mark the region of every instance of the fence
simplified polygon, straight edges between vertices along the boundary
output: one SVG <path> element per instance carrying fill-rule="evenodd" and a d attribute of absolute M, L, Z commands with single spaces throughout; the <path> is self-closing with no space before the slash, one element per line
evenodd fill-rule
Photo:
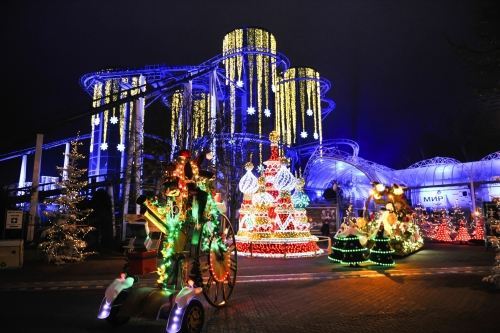
<path fill-rule="evenodd" d="M 118 249 L 122 241 L 122 235 L 123 217 L 119 215 L 115 216 L 114 229 L 111 221 L 103 221 L 102 219 L 93 217 L 88 217 L 83 220 L 78 222 L 77 227 L 85 227 L 90 226 L 96 229 L 86 236 L 86 240 L 90 247 L 101 247 L 103 246 L 112 248 L 117 247 Z M 42 235 L 43 231 L 50 227 L 51 223 L 48 217 L 44 215 L 32 217 L 28 211 L 23 211 L 23 227 L 19 230 L 4 230 L 3 238 L 8 239 L 23 239 L 28 246 L 31 242 L 35 245 L 40 243 L 42 240 Z M 33 240 L 28 242 L 27 236 L 29 226 L 34 229 Z"/>

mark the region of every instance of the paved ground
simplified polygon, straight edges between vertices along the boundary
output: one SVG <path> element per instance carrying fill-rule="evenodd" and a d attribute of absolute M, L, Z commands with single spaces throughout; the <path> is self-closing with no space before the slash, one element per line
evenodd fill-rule
<path fill-rule="evenodd" d="M 396 259 L 396 266 L 392 268 L 382 268 L 368 264 L 356 268 L 333 263 L 324 256 L 300 259 L 286 259 L 238 258 L 238 282 L 234 293 L 226 308 L 216 309 L 206 305 L 204 332 L 424 332 L 499 332 L 498 305 L 500 301 L 500 293 L 481 281 L 483 277 L 489 275 L 494 262 L 495 251 L 485 251 L 483 246 L 436 243 L 427 242 L 422 250 L 409 256 Z M 72 263 L 60 266 L 49 265 L 36 261 L 32 252 L 27 251 L 25 264 L 20 269 L 0 270 L 0 296 L 37 292 L 52 295 L 52 290 L 67 290 L 67 293 L 82 292 L 94 295 L 87 307 L 92 308 L 96 298 L 117 275 L 124 262 L 123 254 L 111 253 L 90 257 L 84 263 Z M 127 325 L 121 328 L 120 332 L 144 332 L 144 323 L 138 320 L 131 320 Z M 148 322 L 147 331 L 152 332 L 164 332 L 165 322 Z M 153 286 L 156 274 L 140 275 L 140 284 Z M 102 326 L 92 318 L 84 332 L 100 332 Z"/>

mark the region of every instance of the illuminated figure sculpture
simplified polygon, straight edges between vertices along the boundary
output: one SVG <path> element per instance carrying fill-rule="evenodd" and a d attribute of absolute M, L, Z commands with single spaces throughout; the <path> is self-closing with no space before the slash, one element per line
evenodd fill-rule
<path fill-rule="evenodd" d="M 390 237 L 389 244 L 395 252 L 394 255 L 399 256 L 405 256 L 419 250 L 423 245 L 423 239 L 420 234 L 420 228 L 413 219 L 413 213 L 404 196 L 404 187 L 394 184 L 391 186 L 386 186 L 377 182 L 372 183 L 373 188 L 370 192 L 370 194 L 365 203 L 365 214 L 364 219 L 367 224 L 371 221 L 367 215 L 369 201 L 373 200 L 375 204 L 382 205 L 381 209 L 382 213 L 380 218 L 385 230 L 389 233 Z M 375 230 L 367 230 L 371 233 Z"/>
<path fill-rule="evenodd" d="M 374 263 L 385 266 L 394 266 L 395 263 L 391 255 L 395 252 L 392 248 L 389 243 L 390 239 L 390 233 L 386 231 L 383 223 L 381 223 L 376 233 L 371 237 L 375 243 L 374 247 L 370 251 L 369 260 Z"/>

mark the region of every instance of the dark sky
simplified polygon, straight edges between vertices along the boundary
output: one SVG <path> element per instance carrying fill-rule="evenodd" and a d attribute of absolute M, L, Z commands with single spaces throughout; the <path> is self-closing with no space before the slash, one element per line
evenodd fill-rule
<path fill-rule="evenodd" d="M 221 53 L 223 36 L 228 32 L 241 26 L 257 26 L 269 30 L 276 38 L 278 51 L 288 57 L 292 66 L 313 67 L 333 85 L 327 96 L 337 104 L 336 109 L 324 120 L 325 138 L 344 138 L 356 141 L 360 146 L 360 157 L 399 170 L 419 161 L 437 156 L 453 157 L 465 163 L 466 158 L 456 144 L 436 132 L 435 119 L 476 98 L 467 82 L 465 69 L 446 39 L 459 43 L 470 38 L 473 26 L 473 0 L 330 0 L 172 1 L 75 1 L 58 1 L 9 1 L 3 3 L 2 35 L 3 63 L 3 117 L 0 145 L 2 151 L 11 144 L 29 139 L 24 146 L 34 146 L 35 130 L 68 116 L 87 110 L 91 99 L 78 84 L 81 76 L 108 66 L 130 68 L 162 63 L 169 65 L 196 65 Z M 86 120 L 45 134 L 45 142 L 63 139 L 77 133 L 90 133 L 90 122 Z M 2 177 L 14 177 L 13 182 L 17 181 L 20 159 L 1 163 Z M 496 144 L 486 141 L 472 158 L 479 159 L 497 150 Z M 46 174 L 58 175 L 55 171 L 44 170 Z"/>

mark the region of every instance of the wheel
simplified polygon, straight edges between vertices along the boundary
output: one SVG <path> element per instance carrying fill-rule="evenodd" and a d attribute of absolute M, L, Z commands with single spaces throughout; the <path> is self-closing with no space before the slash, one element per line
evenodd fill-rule
<path fill-rule="evenodd" d="M 111 306 L 111 309 L 109 315 L 106 319 L 107 322 L 113 326 L 119 326 L 123 325 L 129 321 L 130 317 L 122 316 L 118 315 L 122 304 L 125 299 L 128 295 L 128 290 L 124 290 L 116 297 Z"/>
<path fill-rule="evenodd" d="M 205 272 L 202 272 L 204 276 L 204 280 L 207 279 L 203 289 L 203 293 L 207 301 L 214 307 L 221 307 L 225 305 L 233 293 L 236 281 L 237 273 L 237 255 L 235 235 L 229 219 L 225 215 L 221 214 L 218 228 L 213 231 L 209 239 L 209 245 L 205 255 L 207 262 L 205 266 Z"/>
<path fill-rule="evenodd" d="M 188 305 L 183 317 L 181 330 L 179 331 L 182 333 L 198 333 L 202 330 L 204 322 L 204 309 L 202 303 L 196 299 L 192 299 Z"/>

